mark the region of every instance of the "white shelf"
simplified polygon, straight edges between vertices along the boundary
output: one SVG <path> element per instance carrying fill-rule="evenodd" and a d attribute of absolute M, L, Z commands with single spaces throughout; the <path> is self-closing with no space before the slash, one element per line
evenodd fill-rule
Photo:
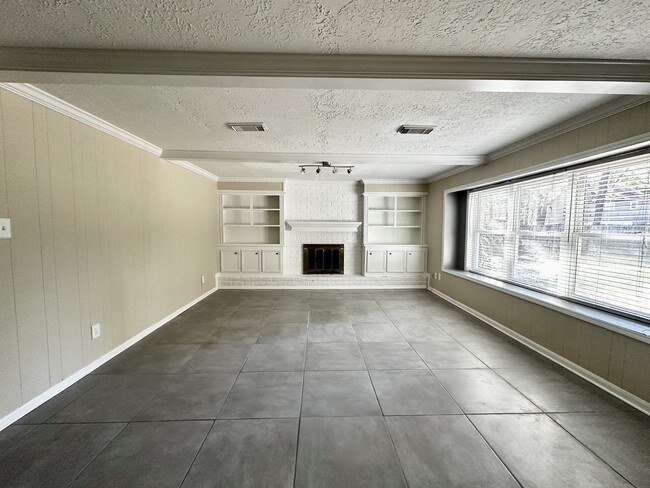
<path fill-rule="evenodd" d="M 283 211 L 282 207 L 283 201 L 282 195 L 266 194 L 255 192 L 242 191 L 234 193 L 221 193 L 222 222 L 221 233 L 221 242 L 225 245 L 244 245 L 248 244 L 263 245 L 283 245 Z"/>
<path fill-rule="evenodd" d="M 365 208 L 364 245 L 423 245 L 425 238 L 425 222 L 426 196 L 421 194 L 410 194 L 406 193 L 400 194 L 365 193 Z"/>

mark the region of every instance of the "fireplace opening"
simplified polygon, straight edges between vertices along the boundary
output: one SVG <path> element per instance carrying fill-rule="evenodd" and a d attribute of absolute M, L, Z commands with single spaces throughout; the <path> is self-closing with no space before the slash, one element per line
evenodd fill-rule
<path fill-rule="evenodd" d="M 303 274 L 344 274 L 344 244 L 303 244 Z"/>

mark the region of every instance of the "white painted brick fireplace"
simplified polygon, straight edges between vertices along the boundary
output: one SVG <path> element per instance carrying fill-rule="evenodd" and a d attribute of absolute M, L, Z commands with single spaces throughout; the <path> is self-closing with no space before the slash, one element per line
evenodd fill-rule
<path fill-rule="evenodd" d="M 357 232 L 346 232 L 285 230 L 284 241 L 284 276 L 241 275 L 231 276 L 222 274 L 219 278 L 219 287 L 224 288 L 254 288 L 267 287 L 274 288 L 301 287 L 324 288 L 332 287 L 339 288 L 354 287 L 367 288 L 394 287 L 422 288 L 426 286 L 426 278 L 421 275 L 371 276 L 362 276 L 363 235 L 361 226 Z M 285 184 L 284 213 L 285 220 L 340 221 L 363 221 L 363 184 L 358 181 L 310 181 L 290 180 Z M 303 275 L 302 244 L 341 244 L 345 246 L 344 275 Z"/>

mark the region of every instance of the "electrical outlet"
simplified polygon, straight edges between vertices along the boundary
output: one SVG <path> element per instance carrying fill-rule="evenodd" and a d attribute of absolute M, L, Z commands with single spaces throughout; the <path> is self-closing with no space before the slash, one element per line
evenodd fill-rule
<path fill-rule="evenodd" d="M 0 221 L 0 239 L 7 239 L 11 238 L 11 223 L 9 218 L 1 218 Z"/>
<path fill-rule="evenodd" d="M 201 279 L 201 284 L 204 285 L 205 283 L 205 276 L 202 276 Z"/>
<path fill-rule="evenodd" d="M 442 274 L 440 273 L 438 273 L 438 280 L 440 281 L 442 277 Z"/>
<path fill-rule="evenodd" d="M 102 324 L 98 323 L 91 326 L 91 339 L 93 340 L 101 336 L 101 325 Z"/>

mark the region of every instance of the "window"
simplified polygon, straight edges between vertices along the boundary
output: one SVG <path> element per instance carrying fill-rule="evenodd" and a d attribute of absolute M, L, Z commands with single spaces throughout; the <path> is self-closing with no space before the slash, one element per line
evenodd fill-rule
<path fill-rule="evenodd" d="M 554 295 L 650 321 L 650 156 L 646 154 L 564 171 L 559 173 L 511 182 L 490 188 L 473 190 L 469 195 L 466 249 L 466 270 Z"/>

